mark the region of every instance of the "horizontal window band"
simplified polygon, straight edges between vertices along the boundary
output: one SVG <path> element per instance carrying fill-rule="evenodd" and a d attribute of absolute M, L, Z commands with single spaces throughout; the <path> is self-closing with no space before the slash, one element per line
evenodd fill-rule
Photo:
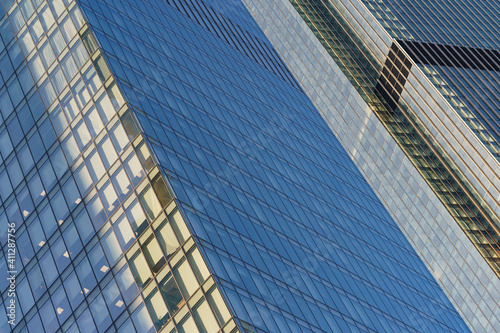
<path fill-rule="evenodd" d="M 401 40 L 397 40 L 400 45 L 417 64 L 430 65 L 435 65 L 461 68 L 485 70 L 500 71 L 500 51 L 496 50 L 439 44 Z"/>

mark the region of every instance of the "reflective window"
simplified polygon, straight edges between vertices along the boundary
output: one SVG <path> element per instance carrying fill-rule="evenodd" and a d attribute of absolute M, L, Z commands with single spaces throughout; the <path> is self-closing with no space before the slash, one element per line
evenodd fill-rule
<path fill-rule="evenodd" d="M 5 170 L 1 172 L 0 173 L 0 181 L 2 185 L 1 187 L 0 185 L 0 193 L 1 199 L 5 201 L 12 192 L 12 188 L 8 174 L 6 170 Z"/>
<path fill-rule="evenodd" d="M 31 237 L 32 244 L 35 251 L 36 253 L 46 242 L 46 238 L 43 231 L 40 223 L 38 218 L 35 218 L 28 228 L 30 239 Z"/>
<path fill-rule="evenodd" d="M 84 118 L 92 137 L 95 137 L 104 127 L 104 126 L 97 111 L 95 107 L 91 107 L 89 111 L 85 114 Z"/>
<path fill-rule="evenodd" d="M 115 281 L 111 280 L 109 284 L 105 288 L 103 291 L 104 299 L 106 302 L 112 318 L 116 319 L 119 314 L 125 309 L 125 305 L 122 299 L 117 285 Z"/>
<path fill-rule="evenodd" d="M 155 232 L 155 233 L 166 257 L 169 258 L 180 246 L 179 242 L 171 226 L 166 219 Z"/>
<path fill-rule="evenodd" d="M 24 30 L 18 38 L 18 41 L 21 47 L 24 54 L 29 54 L 33 49 L 35 45 L 28 29 L 24 29 Z"/>
<path fill-rule="evenodd" d="M 92 179 L 85 164 L 83 163 L 82 163 L 79 168 L 75 171 L 73 175 L 75 179 L 79 189 L 83 196 L 85 196 L 92 187 L 93 185 Z"/>
<path fill-rule="evenodd" d="M 70 306 L 63 286 L 60 286 L 54 293 L 52 296 L 52 300 L 57 317 L 60 323 L 64 323 L 65 320 L 70 316 L 71 312 L 71 308 Z"/>
<path fill-rule="evenodd" d="M 108 168 L 115 162 L 118 157 L 112 144 L 110 138 L 109 140 L 109 136 L 105 135 L 102 140 L 97 144 L 99 153 L 102 158 L 104 165 Z"/>
<path fill-rule="evenodd" d="M 63 232 L 63 238 L 67 246 L 68 250 L 68 254 L 71 259 L 73 259 L 79 252 L 82 248 L 82 244 L 78 233 L 75 226 L 76 222 L 73 224 L 69 225 L 67 229 Z M 81 218 L 82 214 L 85 214 L 85 211 L 81 211 L 83 212 L 77 217 L 77 219 Z"/>
<path fill-rule="evenodd" d="M 77 67 L 80 68 L 82 67 L 89 57 L 81 41 L 79 40 L 72 46 L 71 51 L 71 53 L 73 56 Z"/>
<path fill-rule="evenodd" d="M 39 54 L 35 54 L 35 56 L 28 62 L 30 69 L 35 81 L 38 81 L 41 77 L 45 71 L 42 61 L 38 55 Z M 12 104 L 9 99 L 8 103 L 4 102 L 2 104 L 2 100 L 0 98 L 0 105 L 2 105 L 2 111 L 7 110 L 9 109 L 7 108 L 9 104 L 12 105 Z"/>
<path fill-rule="evenodd" d="M 200 284 L 202 283 L 209 277 L 210 273 L 205 263 L 204 262 L 200 252 L 198 248 L 196 248 L 190 252 L 187 256 L 188 261 Z"/>
<path fill-rule="evenodd" d="M 17 240 L 17 244 L 23 264 L 25 265 L 33 258 L 34 254 L 34 252 L 32 244 L 27 231 L 26 231 L 19 235 Z"/>
<path fill-rule="evenodd" d="M 56 28 L 49 36 L 49 40 L 56 55 L 57 56 L 61 53 L 66 44 L 61 33 L 60 32 L 58 28 Z"/>
<path fill-rule="evenodd" d="M 82 286 L 82 290 L 84 294 L 88 294 L 95 286 L 97 281 L 96 280 L 94 276 L 93 271 L 90 264 L 88 259 L 84 258 L 81 263 L 77 266 L 75 271 L 76 271 L 79 280 Z"/>
<path fill-rule="evenodd" d="M 121 123 L 118 121 L 111 129 L 109 132 L 113 143 L 118 154 L 121 154 L 122 152 L 128 144 L 129 143 L 128 138 Z"/>
<path fill-rule="evenodd" d="M 46 284 L 49 286 L 53 283 L 58 276 L 58 272 L 55 264 L 51 254 L 52 253 L 48 252 L 39 260 L 41 270 L 45 279 Z"/>
<path fill-rule="evenodd" d="M 126 266 L 120 270 L 120 271 L 116 276 L 116 281 L 123 296 L 126 304 L 129 304 L 132 300 L 138 293 L 139 291 L 136 284 L 133 276 L 129 268 Z"/>
<path fill-rule="evenodd" d="M 103 94 L 96 102 L 95 104 L 98 111 L 104 123 L 105 123 L 109 122 L 114 115 L 115 111 L 107 94 Z"/>
<path fill-rule="evenodd" d="M 151 276 L 151 272 L 149 268 L 142 252 L 138 251 L 128 260 L 129 264 L 137 285 L 141 288 L 150 280 Z"/>
<path fill-rule="evenodd" d="M 38 265 L 38 264 L 33 267 L 33 269 L 28 273 L 28 277 L 29 283 L 32 289 L 35 300 L 38 300 L 43 293 L 45 292 L 46 288 L 39 266 Z"/>
<path fill-rule="evenodd" d="M 181 292 L 185 299 L 187 299 L 198 289 L 199 285 L 195 276 L 192 270 L 187 261 L 183 259 L 180 264 L 177 265 L 173 270 L 173 274 Z"/>
<path fill-rule="evenodd" d="M 65 290 L 72 308 L 75 309 L 78 305 L 84 299 L 83 292 L 75 272 L 72 272 L 68 277 L 63 283 L 64 287 Z"/>
<path fill-rule="evenodd" d="M 154 326 L 152 321 L 144 304 L 141 304 L 135 311 L 132 315 L 131 317 L 133 322 L 136 327 L 138 332 L 151 333 L 155 332 Z"/>
<path fill-rule="evenodd" d="M 77 102 L 79 108 L 82 109 L 87 103 L 90 99 L 90 95 L 85 86 L 82 80 L 83 79 L 79 79 L 73 86 L 71 90 L 75 99 Z"/>
<path fill-rule="evenodd" d="M 178 237 L 181 243 L 184 243 L 186 240 L 190 235 L 190 233 L 179 211 L 177 209 L 174 213 L 169 216 L 169 220 L 171 224 L 173 229 Z"/>
<path fill-rule="evenodd" d="M 103 176 L 106 170 L 103 164 L 99 155 L 96 150 L 95 150 L 90 153 L 86 159 L 86 162 L 88 166 L 88 169 L 91 175 L 94 182 L 95 183 Z"/>
<path fill-rule="evenodd" d="M 61 100 L 61 106 L 69 122 L 70 122 L 75 118 L 79 111 L 78 107 L 74 98 L 72 94 L 69 90 Z"/>
<path fill-rule="evenodd" d="M 55 262 L 59 272 L 62 272 L 70 263 L 70 256 L 68 251 L 64 243 L 63 238 L 60 237 L 51 247 L 50 249 L 55 260 Z"/>
<path fill-rule="evenodd" d="M 38 43 L 38 42 L 43 35 L 43 29 L 41 24 L 38 18 L 36 16 L 29 25 L 29 30 L 35 44 Z M 29 1 L 25 1 L 25 3 L 29 3 Z"/>
<path fill-rule="evenodd" d="M 9 136 L 7 131 L 3 131 L 0 135 L 0 154 L 1 152 L 3 158 L 5 159 L 10 153 L 13 149 L 13 147 Z M 0 106 L 4 111 L 1 100 L 3 98 L 7 95 L 3 95 L 5 96 L 0 97 Z"/>
<path fill-rule="evenodd" d="M 121 202 L 130 194 L 132 189 L 130 185 L 130 183 L 124 170 L 121 166 L 120 166 L 111 177 L 112 182 L 115 188 L 118 195 L 118 197 Z"/>
<path fill-rule="evenodd" d="M 159 330 L 162 326 L 166 324 L 170 317 L 166 306 L 161 295 L 158 291 L 158 288 L 155 288 L 152 293 L 145 298 L 145 303 L 150 315 L 157 330 Z"/>
<path fill-rule="evenodd" d="M 99 294 L 95 300 L 91 303 L 90 308 L 98 330 L 100 332 L 104 332 L 111 324 L 111 319 L 107 307 L 101 294 Z"/>
<path fill-rule="evenodd" d="M 147 220 L 145 215 L 142 209 L 137 200 L 136 200 L 126 209 L 126 214 L 135 233 L 137 235 L 141 234 L 147 226 Z"/>
<path fill-rule="evenodd" d="M 39 17 L 42 25 L 45 31 L 47 32 L 48 30 L 52 25 L 55 21 L 53 16 L 50 10 L 46 4 L 39 12 Z"/>
<path fill-rule="evenodd" d="M 61 31 L 67 43 L 74 37 L 77 32 L 70 17 L 66 16 L 61 22 L 60 25 Z"/>
<path fill-rule="evenodd" d="M 123 251 L 127 251 L 130 246 L 132 245 L 136 238 L 133 230 L 126 216 L 123 215 L 115 222 L 113 227 L 116 233 L 117 238 L 123 250 Z"/>
<path fill-rule="evenodd" d="M 135 154 L 131 154 L 124 162 L 123 164 L 126 171 L 131 181 L 133 187 L 134 187 L 143 179 L 145 175 L 141 165 L 136 155 Z"/>
<path fill-rule="evenodd" d="M 33 296 L 30 289 L 27 277 L 20 282 L 19 283 L 18 288 L 16 289 L 19 302 L 25 313 L 34 305 L 34 301 Z"/>
<path fill-rule="evenodd" d="M 77 320 L 78 325 L 80 328 L 80 332 L 88 332 L 90 333 L 97 332 L 94 321 L 93 320 L 90 312 L 87 308 L 80 316 Z"/>
<path fill-rule="evenodd" d="M 68 125 L 68 121 L 62 109 L 58 106 L 56 106 L 54 110 L 50 113 L 50 119 L 55 129 L 58 136 L 62 133 L 67 126 Z"/>
<path fill-rule="evenodd" d="M 60 67 L 59 66 L 55 66 L 51 73 L 49 75 L 52 85 L 54 88 L 56 95 L 59 95 L 64 87 L 68 84 L 67 83 L 63 73 Z"/>
<path fill-rule="evenodd" d="M 75 219 L 75 224 L 77 228 L 79 236 L 84 244 L 88 242 L 95 232 L 93 227 L 91 226 L 93 225 L 88 214 L 86 210 L 83 210 Z"/>
<path fill-rule="evenodd" d="M 45 68 L 49 68 L 55 59 L 55 55 L 50 44 L 48 40 L 47 40 L 38 48 L 39 55 L 43 63 Z"/>
<path fill-rule="evenodd" d="M 96 195 L 87 205 L 87 209 L 91 220 L 93 225 L 94 225 L 95 230 L 99 230 L 106 221 L 107 219 L 106 213 L 98 196 Z"/>
<path fill-rule="evenodd" d="M 33 13 L 34 12 L 34 8 L 31 3 L 30 1 L 26 0 L 22 1 L 19 1 L 19 6 L 25 20 L 28 20 Z"/>
<path fill-rule="evenodd" d="M 21 28 L 24 24 L 25 22 L 22 16 L 21 12 L 17 6 L 15 6 L 14 9 L 9 16 L 12 25 L 14 29 L 14 32 L 17 33 Z"/>
<path fill-rule="evenodd" d="M 88 256 L 91 265 L 94 269 L 93 270 L 98 281 L 100 281 L 110 269 L 110 267 L 106 259 L 106 257 L 99 243 L 92 248 L 93 249 L 89 252 Z"/>
<path fill-rule="evenodd" d="M 193 318 L 200 332 L 205 333 L 212 332 L 216 332 L 219 330 L 219 326 L 208 304 L 205 300 L 200 301 L 193 309 Z"/>
<path fill-rule="evenodd" d="M 101 241 L 102 242 L 102 246 L 110 263 L 111 266 L 114 265 L 123 253 L 120 248 L 117 238 L 114 233 L 112 229 L 110 229 L 104 236 Z"/>
<path fill-rule="evenodd" d="M 46 235 L 52 235 L 53 233 L 57 228 L 57 222 L 50 205 L 46 205 L 41 211 L 38 216 L 39 216 L 44 231 L 45 231 Z M 60 192 L 58 192 L 56 196 L 57 200 L 57 201 L 61 203 L 63 207 L 66 206 L 63 200 L 62 196 Z"/>
<path fill-rule="evenodd" d="M 63 141 L 61 145 L 64 151 L 67 160 L 69 165 L 73 164 L 73 163 L 80 154 L 80 150 L 79 149 L 76 141 L 72 133 L 69 133 Z"/>
<path fill-rule="evenodd" d="M 91 95 L 94 95 L 97 91 L 97 89 L 101 86 L 101 82 L 95 71 L 94 67 L 90 66 L 88 70 L 82 75 L 84 81 Z"/>
<path fill-rule="evenodd" d="M 195 333 L 199 332 L 195 323 L 192 317 L 188 314 L 177 326 L 177 331 L 180 333 Z"/>
<path fill-rule="evenodd" d="M 152 188 L 149 185 L 139 196 L 139 200 L 148 218 L 152 221 L 158 216 L 161 211 L 161 205 L 157 198 L 157 197 Z"/>
<path fill-rule="evenodd" d="M 101 199 L 102 203 L 104 207 L 108 212 L 110 214 L 119 206 L 118 197 L 110 181 L 108 181 L 99 191 L 99 195 Z"/>
<path fill-rule="evenodd" d="M 45 106 L 49 106 L 54 101 L 56 97 L 56 92 L 55 94 L 54 89 L 47 78 L 38 86 L 38 91 L 42 97 L 43 103 Z"/>
<path fill-rule="evenodd" d="M 142 246 L 143 252 L 150 269 L 155 274 L 164 266 L 166 261 L 161 250 L 159 245 L 155 237 L 152 234 L 145 242 Z"/>
<path fill-rule="evenodd" d="M 42 324 L 40 317 L 38 313 L 35 313 L 34 317 L 29 321 L 27 326 L 30 333 L 31 332 L 35 332 L 39 330 L 43 327 Z"/>
<path fill-rule="evenodd" d="M 58 328 L 59 326 L 54 309 L 51 301 L 50 298 L 40 310 L 40 315 L 46 332 L 55 332 Z"/>
<path fill-rule="evenodd" d="M 74 61 L 71 55 L 71 53 L 67 53 L 60 62 L 61 67 L 65 76 L 66 80 L 69 81 L 74 77 L 78 70 Z"/>

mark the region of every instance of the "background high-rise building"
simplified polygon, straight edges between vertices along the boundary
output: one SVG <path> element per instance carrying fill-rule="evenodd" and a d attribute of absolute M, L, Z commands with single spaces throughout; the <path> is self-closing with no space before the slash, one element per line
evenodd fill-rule
<path fill-rule="evenodd" d="M 463 139 L 462 150 L 444 144 L 443 114 L 461 117 L 449 104 L 453 95 L 441 96 L 428 79 L 440 81 L 437 88 L 448 91 L 461 80 L 439 80 L 452 65 L 413 57 L 423 47 L 434 52 L 455 52 L 419 39 L 396 42 L 372 19 L 380 11 L 401 29 L 406 16 L 396 18 L 382 2 L 373 2 L 370 10 L 362 2 L 207 0 L 1 0 L 0 13 L 0 240 L 0 302 L 0 332 L 329 332 L 370 331 L 451 332 L 499 330 L 496 219 L 495 194 L 497 172 L 490 138 L 473 131 L 466 139 L 479 142 L 472 153 Z M 487 112 L 467 106 L 471 111 L 489 134 Z M 482 158 L 481 168 L 463 169 L 476 154 Z M 16 257 L 9 256 L 11 234 L 15 235 Z M 402 61 L 402 77 L 387 58 Z M 474 95 L 466 91 L 459 99 L 463 103 Z M 470 123 L 450 122 L 462 130 Z"/>

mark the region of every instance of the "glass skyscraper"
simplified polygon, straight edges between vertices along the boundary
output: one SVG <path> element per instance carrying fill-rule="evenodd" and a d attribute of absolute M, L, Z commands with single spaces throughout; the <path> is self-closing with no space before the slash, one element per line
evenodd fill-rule
<path fill-rule="evenodd" d="M 498 232 L 499 198 L 496 90 L 496 58 L 496 21 L 478 20 L 475 32 L 447 8 L 460 8 L 470 17 L 491 16 L 497 8 L 489 4 L 475 8 L 462 1 L 409 2 L 379 1 L 211 0 L 0 0 L 0 245 L 0 332 L 243 332 L 500 332 Z"/>

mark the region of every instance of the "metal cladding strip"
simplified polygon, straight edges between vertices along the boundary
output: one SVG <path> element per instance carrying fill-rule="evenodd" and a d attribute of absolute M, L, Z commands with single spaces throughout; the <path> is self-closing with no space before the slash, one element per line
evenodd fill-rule
<path fill-rule="evenodd" d="M 260 25 L 339 139 L 412 244 L 422 258 L 454 305 L 473 331 L 482 332 L 500 332 L 500 306 L 497 301 L 500 297 L 500 281 L 478 251 L 471 244 L 469 240 L 430 187 L 423 179 L 411 162 L 346 77 L 288 0 L 243 0 L 254 17 Z M 390 40 L 363 5 L 356 3 L 357 10 L 350 2 L 345 1 L 356 14 L 347 21 L 354 22 L 368 18 L 356 31 L 369 27 L 367 44 L 383 46 L 387 55 L 390 47 L 386 41 Z M 408 79 L 410 83 L 425 82 L 433 97 L 439 101 L 439 105 L 453 111 L 426 80 L 422 73 L 416 81 L 414 72 L 419 72 L 414 65 Z M 469 142 L 475 142 L 481 147 L 477 139 L 456 114 L 454 123 L 465 133 Z M 493 163 L 493 157 L 483 148 L 483 156 Z M 360 16 L 358 9 L 365 11 Z M 403 90 L 403 99 L 408 95 Z M 380 40 L 375 39 L 381 34 Z"/>

